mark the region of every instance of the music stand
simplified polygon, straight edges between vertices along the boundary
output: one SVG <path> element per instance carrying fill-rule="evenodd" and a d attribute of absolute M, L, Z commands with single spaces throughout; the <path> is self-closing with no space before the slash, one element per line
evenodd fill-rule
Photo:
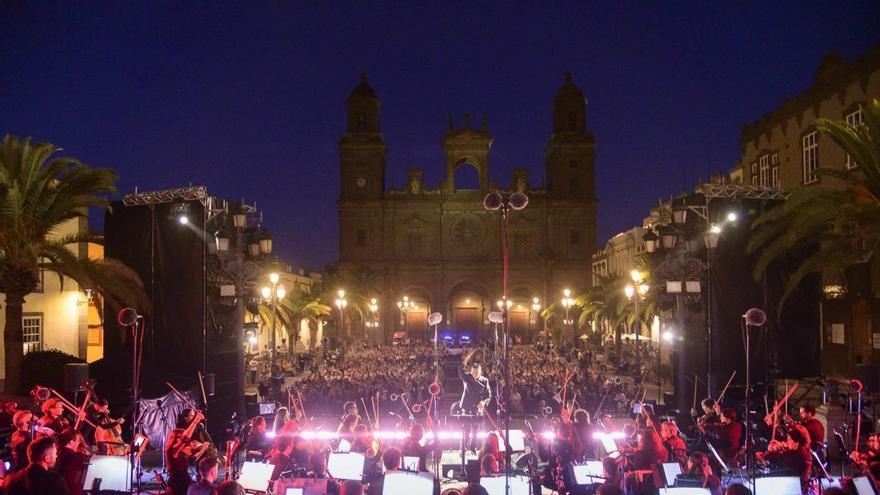
<path fill-rule="evenodd" d="M 84 490 L 95 493 L 107 491 L 124 492 L 129 492 L 131 489 L 131 474 L 129 456 L 119 456 L 93 455 L 89 462 L 83 486 Z"/>
<path fill-rule="evenodd" d="M 274 470 L 274 465 L 252 462 L 245 462 L 242 467 L 239 477 L 237 481 L 245 490 L 255 491 L 264 493 L 268 490 L 271 477 Z"/>

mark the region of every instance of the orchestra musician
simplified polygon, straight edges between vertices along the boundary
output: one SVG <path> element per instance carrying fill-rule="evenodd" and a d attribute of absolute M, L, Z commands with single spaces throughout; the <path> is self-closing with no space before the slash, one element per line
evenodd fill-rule
<path fill-rule="evenodd" d="M 470 363 L 476 349 L 472 349 L 466 354 L 458 368 L 458 374 L 463 383 L 463 389 L 459 404 L 462 416 L 466 418 L 471 418 L 470 421 L 463 421 L 463 428 L 462 445 L 466 448 L 470 449 L 472 453 L 476 453 L 476 444 L 479 427 L 481 423 L 478 418 L 483 415 L 484 408 L 488 405 L 492 397 L 491 389 L 488 378 L 483 376 L 481 365 L 476 362 Z"/>
<path fill-rule="evenodd" d="M 63 417 L 64 409 L 61 401 L 56 398 L 49 398 L 40 406 L 43 414 L 39 421 L 39 425 L 52 430 L 56 434 L 60 433 L 71 426 L 67 419 Z"/>
<path fill-rule="evenodd" d="M 693 452 L 687 459 L 687 463 L 685 477 L 693 478 L 699 481 L 702 488 L 708 489 L 711 495 L 722 495 L 722 484 L 720 478 L 714 474 L 710 465 L 708 456 L 702 452 Z"/>
<path fill-rule="evenodd" d="M 661 425 L 660 433 L 663 443 L 668 453 L 668 459 L 679 463 L 683 468 L 686 466 L 688 458 L 688 451 L 687 446 L 684 440 L 681 436 L 678 428 L 675 422 L 671 421 L 664 421 Z"/>
<path fill-rule="evenodd" d="M 812 465 L 812 458 L 810 450 L 810 435 L 806 428 L 800 424 L 791 422 L 785 422 L 777 428 L 786 438 L 782 441 L 775 439 L 771 440 L 766 452 L 756 452 L 756 459 L 759 463 L 770 464 L 789 471 L 794 475 L 799 476 L 804 484 L 808 483 Z"/>
<path fill-rule="evenodd" d="M 217 458 L 212 456 L 208 456 L 201 459 L 198 464 L 198 468 L 199 478 L 197 482 L 190 485 L 187 490 L 187 495 L 214 495 L 216 491 L 214 484 L 218 476 L 219 466 L 219 462 Z"/>
<path fill-rule="evenodd" d="M 23 469 L 28 465 L 27 456 L 27 449 L 33 439 L 31 428 L 31 423 L 33 419 L 32 412 L 25 410 L 18 410 L 13 417 L 13 423 L 16 429 L 12 434 L 10 440 L 10 446 L 12 453 L 12 464 L 10 472 Z"/>
<path fill-rule="evenodd" d="M 694 410 L 690 411 L 694 417 L 697 428 L 701 433 L 711 435 L 721 423 L 720 414 L 720 406 L 713 398 L 706 398 L 701 401 L 702 415 L 697 416 L 697 412 Z"/>
<path fill-rule="evenodd" d="M 27 452 L 29 463 L 27 467 L 7 478 L 4 485 L 6 495 L 65 495 L 69 493 L 64 478 L 53 470 L 57 460 L 57 450 L 54 439 L 50 437 L 43 437 L 34 440 L 28 447 Z"/>
<path fill-rule="evenodd" d="M 593 429 L 591 424 L 589 412 L 583 409 L 578 409 L 573 413 L 572 424 L 574 431 L 574 437 L 576 456 L 578 460 L 590 459 L 595 457 L 595 443 L 592 438 Z"/>
<path fill-rule="evenodd" d="M 554 439 L 550 446 L 549 453 L 545 442 L 539 443 L 539 452 L 541 460 L 547 462 L 542 479 L 542 485 L 550 490 L 558 491 L 561 495 L 567 493 L 576 486 L 574 479 L 573 472 L 570 468 L 575 458 L 575 452 L 572 438 L 573 434 L 571 424 L 562 422 L 555 423 Z"/>
<path fill-rule="evenodd" d="M 744 440 L 744 427 L 742 423 L 738 421 L 736 410 L 731 408 L 724 408 L 721 412 L 721 425 L 718 429 L 718 437 L 715 443 L 718 451 L 725 463 L 733 463 L 737 462 L 737 458 Z"/>
<path fill-rule="evenodd" d="M 637 435 L 637 443 L 635 447 L 625 447 L 620 452 L 626 456 L 628 463 L 628 470 L 651 470 L 655 464 L 665 462 L 669 456 L 657 429 L 649 408 L 641 407 L 641 414 L 636 417 Z"/>
<path fill-rule="evenodd" d="M 109 404 L 106 399 L 96 399 L 92 403 L 87 413 L 87 418 L 98 427 L 93 432 L 94 443 L 97 449 L 97 454 L 108 455 L 125 455 L 127 452 L 127 446 L 122 438 L 121 425 L 125 422 L 124 418 L 114 419 L 110 417 Z"/>
<path fill-rule="evenodd" d="M 495 432 L 489 432 L 486 436 L 477 454 L 478 459 L 482 459 L 485 455 L 490 455 L 494 456 L 498 464 L 503 467 L 504 463 L 504 455 L 500 450 L 500 443 L 498 434 Z M 573 447 L 573 442 L 572 443 L 572 449 Z"/>
<path fill-rule="evenodd" d="M 274 466 L 270 481 L 274 481 L 278 479 L 284 471 L 287 471 L 292 461 L 291 454 L 293 450 L 293 439 L 289 436 L 282 436 L 277 439 L 275 447 L 269 456 L 268 463 Z"/>
<path fill-rule="evenodd" d="M 424 435 L 424 429 L 422 425 L 418 424 L 414 424 L 410 430 L 410 434 L 401 447 L 403 457 L 404 456 L 418 457 L 418 471 L 427 472 L 427 458 L 430 453 L 440 447 L 436 439 L 424 445 L 420 444 Z"/>
<path fill-rule="evenodd" d="M 880 450 L 880 434 L 872 434 L 868 436 L 866 450 L 861 452 L 852 452 L 850 456 L 856 465 L 860 466 L 864 470 L 870 472 L 874 479 L 880 479 Z"/>
<path fill-rule="evenodd" d="M 799 414 L 801 419 L 800 423 L 806 428 L 810 435 L 811 448 L 816 449 L 820 449 L 824 447 L 825 437 L 825 429 L 823 425 L 816 417 L 816 410 L 815 406 L 809 403 L 807 403 L 799 407 Z"/>
<path fill-rule="evenodd" d="M 64 477 L 68 489 L 72 495 L 83 495 L 85 492 L 83 487 L 90 458 L 89 453 L 84 449 L 85 443 L 81 433 L 72 429 L 68 429 L 58 435 L 57 440 L 59 448 L 56 465 L 56 471 Z"/>
<path fill-rule="evenodd" d="M 251 461 L 258 460 L 262 460 L 270 451 L 272 442 L 267 436 L 266 431 L 267 425 L 265 419 L 261 416 L 257 416 L 251 420 L 251 427 L 247 437 L 246 444 L 247 460 Z"/>
<path fill-rule="evenodd" d="M 201 421 L 203 415 L 187 408 L 178 415 L 176 426 L 168 435 L 165 445 L 165 464 L 169 475 L 167 495 L 185 495 L 189 486 L 193 481 L 188 472 L 189 465 L 205 452 L 209 444 L 205 444 L 194 439 L 193 435 L 197 426 Z"/>

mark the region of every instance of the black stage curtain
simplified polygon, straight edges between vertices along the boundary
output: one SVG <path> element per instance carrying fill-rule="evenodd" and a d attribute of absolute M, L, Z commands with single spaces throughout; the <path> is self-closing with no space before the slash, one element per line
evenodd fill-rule
<path fill-rule="evenodd" d="M 797 378 L 819 375 L 819 348 L 820 344 L 818 300 L 818 277 L 811 277 L 802 283 L 790 297 L 783 312 L 779 314 L 778 305 L 788 276 L 796 267 L 794 263 L 801 257 L 793 253 L 771 264 L 765 280 L 755 282 L 751 272 L 760 253 L 747 254 L 746 249 L 752 233 L 752 223 L 765 209 L 773 206 L 773 202 L 754 200 L 725 200 L 713 199 L 710 208 L 712 220 L 721 224 L 729 211 L 736 211 L 739 215 L 739 221 L 725 225 L 716 251 L 712 256 L 709 277 L 711 309 L 713 366 L 720 389 L 735 369 L 738 373 L 733 383 L 742 384 L 745 380 L 745 331 L 749 332 L 750 341 L 751 379 L 753 384 L 764 384 L 773 378 Z M 751 308 L 759 308 L 767 314 L 767 323 L 762 327 L 745 328 L 742 316 Z M 739 395 L 734 388 L 733 396 Z"/>
<path fill-rule="evenodd" d="M 127 206 L 115 201 L 105 217 L 105 256 L 119 260 L 131 267 L 138 273 L 153 304 L 152 311 L 144 316 L 145 338 L 144 365 L 148 365 L 168 381 L 188 387 L 194 383 L 197 370 L 204 370 L 205 338 L 205 245 L 203 237 L 204 207 L 196 201 L 149 205 Z M 130 352 L 130 331 L 120 327 L 117 321 L 118 307 L 107 304 L 104 311 L 105 335 L 104 352 L 108 356 L 118 351 Z M 188 224 L 181 224 L 171 209 L 182 203 L 188 205 Z"/>

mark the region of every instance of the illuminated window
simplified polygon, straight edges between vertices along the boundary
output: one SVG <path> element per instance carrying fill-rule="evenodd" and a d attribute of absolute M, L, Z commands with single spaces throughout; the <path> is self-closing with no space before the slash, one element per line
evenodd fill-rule
<path fill-rule="evenodd" d="M 859 109 L 847 115 L 846 115 L 845 119 L 847 124 L 851 126 L 856 127 L 864 124 L 864 120 L 863 115 L 860 108 Z M 852 169 L 857 167 L 857 163 L 856 163 L 847 152 L 846 157 L 846 161 L 845 161 L 847 169 Z"/>
<path fill-rule="evenodd" d="M 22 316 L 23 344 L 23 350 L 24 354 L 34 351 L 38 351 L 42 349 L 43 314 L 39 313 L 27 313 Z"/>
<path fill-rule="evenodd" d="M 810 184 L 818 181 L 818 177 L 816 171 L 819 167 L 818 146 L 818 133 L 814 131 L 803 136 L 802 141 L 802 155 L 803 177 L 803 184 Z"/>
<path fill-rule="evenodd" d="M 769 186 L 769 155 L 765 154 L 759 158 L 759 184 L 762 186 Z"/>
<path fill-rule="evenodd" d="M 757 186 L 758 184 L 758 166 L 757 162 L 753 162 L 750 167 L 750 173 L 751 171 L 750 177 L 752 187 L 753 186 Z"/>
<path fill-rule="evenodd" d="M 770 165 L 770 186 L 774 188 L 779 188 L 780 186 L 779 178 L 778 153 L 771 154 Z"/>

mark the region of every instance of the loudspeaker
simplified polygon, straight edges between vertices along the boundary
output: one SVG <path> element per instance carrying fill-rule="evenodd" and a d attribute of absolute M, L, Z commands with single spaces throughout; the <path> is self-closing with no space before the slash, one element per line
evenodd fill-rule
<path fill-rule="evenodd" d="M 856 364 L 855 372 L 856 378 L 862 383 L 864 392 L 878 392 L 878 383 L 880 383 L 880 379 L 878 379 L 878 373 L 880 373 L 877 364 L 871 363 Z"/>
<path fill-rule="evenodd" d="M 203 385 L 205 390 L 205 395 L 210 397 L 215 394 L 215 373 L 208 373 L 202 376 L 203 381 Z"/>
<path fill-rule="evenodd" d="M 82 390 L 82 385 L 89 377 L 89 365 L 86 363 L 68 363 L 63 366 L 63 387 L 65 392 L 70 392 L 70 393 Z"/>

